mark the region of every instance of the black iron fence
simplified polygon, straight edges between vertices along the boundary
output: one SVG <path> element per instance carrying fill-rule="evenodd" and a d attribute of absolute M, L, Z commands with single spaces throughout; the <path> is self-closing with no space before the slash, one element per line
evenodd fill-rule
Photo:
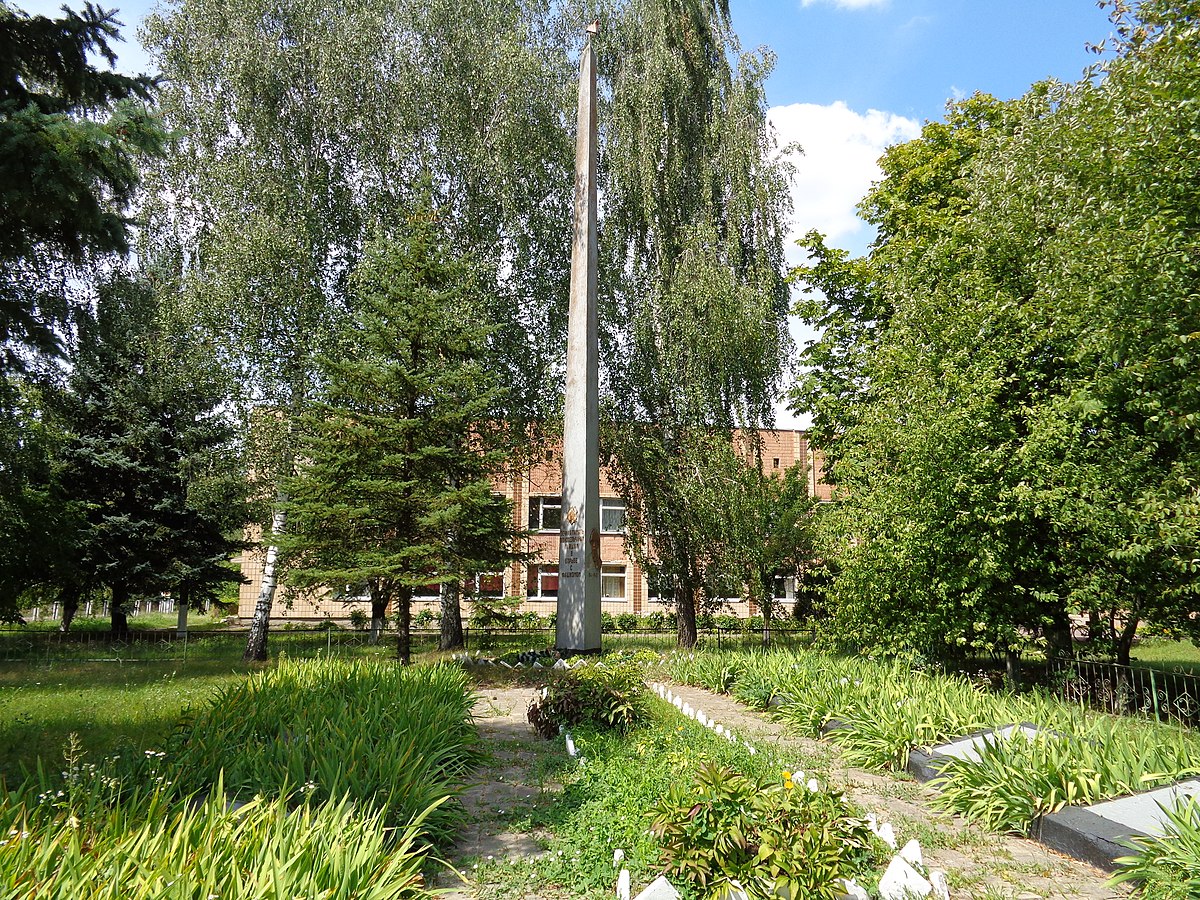
<path fill-rule="evenodd" d="M 248 638 L 245 629 L 193 630 L 179 634 L 175 629 L 137 630 L 118 636 L 106 631 L 81 630 L 65 633 L 48 629 L 16 627 L 0 629 L 0 662 L 23 662 L 48 665 L 70 662 L 106 662 L 121 663 L 157 660 L 219 659 L 236 657 Z M 270 632 L 269 645 L 272 656 L 287 655 L 301 659 L 317 656 L 395 656 L 397 649 L 395 630 L 385 630 L 374 645 L 366 631 L 350 629 L 276 627 Z M 463 629 L 467 650 L 498 655 L 513 651 L 553 648 L 556 634 L 551 627 L 468 627 Z M 605 632 L 602 643 L 608 649 L 646 649 L 663 652 L 675 648 L 677 640 L 675 629 Z M 698 646 L 720 649 L 755 648 L 764 646 L 764 629 L 712 628 L 698 631 Z M 811 642 L 809 630 L 774 626 L 765 632 L 766 646 L 797 649 Z M 437 629 L 412 629 L 412 653 L 436 650 L 439 636 Z"/>
<path fill-rule="evenodd" d="M 1200 676 L 1182 670 L 1166 671 L 1093 660 L 1052 657 L 1048 659 L 1050 686 L 1063 699 L 1084 704 L 1098 710 L 1115 714 L 1144 716 L 1189 727 L 1200 727 Z"/>

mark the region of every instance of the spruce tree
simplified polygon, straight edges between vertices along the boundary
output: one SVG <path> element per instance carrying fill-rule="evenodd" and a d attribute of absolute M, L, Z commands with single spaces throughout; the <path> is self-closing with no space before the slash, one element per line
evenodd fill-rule
<path fill-rule="evenodd" d="M 372 601 L 372 638 L 376 640 L 389 604 L 395 607 L 399 628 L 399 657 L 406 664 L 410 658 L 410 611 L 414 587 L 434 583 L 457 583 L 474 572 L 496 570 L 512 557 L 513 531 L 508 501 L 492 493 L 490 477 L 503 463 L 495 441 L 503 429 L 495 417 L 505 396 L 487 365 L 489 335 L 477 293 L 478 267 L 450 251 L 431 213 L 424 209 L 393 238 L 377 238 L 368 247 L 354 280 L 359 309 L 350 339 L 358 343 L 357 352 L 322 361 L 326 398 L 302 419 L 301 469 L 287 484 L 288 532 L 277 537 L 288 583 L 294 589 L 332 589 L 365 585 Z"/>
<path fill-rule="evenodd" d="M 201 599 L 238 576 L 222 564 L 241 544 L 229 536 L 244 524 L 243 479 L 237 470 L 231 425 L 218 413 L 223 398 L 212 380 L 186 363 L 177 335 L 162 327 L 157 299 L 145 283 L 117 276 L 100 292 L 95 315 L 80 315 L 77 344 L 70 355 L 71 371 L 53 406 L 66 436 L 59 451 L 58 484 L 64 501 L 79 511 L 76 529 L 59 536 L 64 544 L 61 568 L 53 574 L 70 607 L 89 592 L 105 587 L 110 591 L 113 634 L 127 633 L 129 603 L 135 598 L 169 592 L 181 602 Z"/>

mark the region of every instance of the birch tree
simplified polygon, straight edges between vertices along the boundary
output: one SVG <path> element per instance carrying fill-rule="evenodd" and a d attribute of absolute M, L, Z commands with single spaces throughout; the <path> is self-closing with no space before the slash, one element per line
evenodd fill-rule
<path fill-rule="evenodd" d="M 712 435 L 729 442 L 735 427 L 753 428 L 770 420 L 786 349 L 787 290 L 783 277 L 783 223 L 788 204 L 785 174 L 773 157 L 774 141 L 766 122 L 763 84 L 773 62 L 768 54 L 741 52 L 731 28 L 727 3 L 710 0 L 636 0 L 619 8 L 603 31 L 600 70 L 606 75 L 610 101 L 602 161 L 604 167 L 601 287 L 605 311 L 607 376 L 614 426 L 610 435 L 618 481 L 630 503 L 630 533 L 635 551 L 672 583 L 681 646 L 696 643 L 695 615 L 702 591 L 704 542 L 699 497 L 711 457 L 704 448 Z"/>
<path fill-rule="evenodd" d="M 197 316 L 224 339 L 216 350 L 242 377 L 262 450 L 257 467 L 262 492 L 275 508 L 266 537 L 265 571 L 245 655 L 263 659 L 277 576 L 270 535 L 285 533 L 288 499 L 280 485 L 295 473 L 295 422 L 323 387 L 315 359 L 354 351 L 336 340 L 352 311 L 346 283 L 371 229 L 392 226 L 430 184 L 453 244 L 490 262 L 479 292 L 497 329 L 495 363 L 514 387 L 509 413 L 529 417 L 537 412 L 565 305 L 569 237 L 560 223 L 569 220 L 570 145 L 559 123 L 570 101 L 567 59 L 548 7 L 538 2 L 353 1 L 332 6 L 325 0 L 181 0 L 147 21 L 146 40 L 167 79 L 161 105 L 178 143 L 157 177 L 149 238 L 175 248 Z"/>

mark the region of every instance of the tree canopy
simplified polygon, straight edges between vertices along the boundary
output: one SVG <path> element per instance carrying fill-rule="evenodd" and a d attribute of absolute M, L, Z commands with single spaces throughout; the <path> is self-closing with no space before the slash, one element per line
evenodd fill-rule
<path fill-rule="evenodd" d="M 142 159 L 160 152 L 164 135 L 148 105 L 153 98 L 154 82 L 146 76 L 133 78 L 97 67 L 90 59 L 94 54 L 112 67 L 116 58 L 110 42 L 120 40 L 116 14 L 86 1 L 80 13 L 65 9 L 60 19 L 28 15 L 6 2 L 0 2 L 0 216 L 5 226 L 0 235 L 0 345 L 4 345 L 6 367 L 20 360 L 21 348 L 29 346 L 44 352 L 58 347 L 54 327 L 66 322 L 69 296 L 67 277 L 75 273 L 73 266 L 111 254 L 124 254 L 130 245 L 128 208 L 138 189 Z"/>
<path fill-rule="evenodd" d="M 1197 169 L 1198 42 L 1193 5 L 1146 2 L 1134 12 L 1117 8 L 1118 53 L 1077 84 L 1042 83 L 1009 104 L 978 96 L 952 106 L 945 122 L 928 124 L 917 141 L 891 149 L 883 159 L 884 176 L 861 206 L 879 234 L 866 259 L 854 261 L 821 247 L 799 278 L 825 295 L 807 299 L 800 309 L 826 333 L 801 361 L 817 364 L 797 397 L 816 411 L 820 439 L 830 451 L 841 504 L 828 521 L 828 548 L 841 570 L 828 598 L 841 634 L 875 646 L 909 646 L 940 655 L 977 650 L 1015 651 L 1039 634 L 1052 650 L 1069 646 L 1068 615 L 1086 614 L 1124 659 L 1139 620 L 1193 631 L 1200 531 L 1196 458 L 1198 389 L 1195 342 L 1200 329 L 1194 291 L 1199 211 L 1189 173 Z"/>

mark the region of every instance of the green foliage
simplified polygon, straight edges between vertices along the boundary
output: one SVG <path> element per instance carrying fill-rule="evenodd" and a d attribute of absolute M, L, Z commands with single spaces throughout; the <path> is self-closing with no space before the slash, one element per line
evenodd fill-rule
<path fill-rule="evenodd" d="M 1074 802 L 1095 802 L 1139 791 L 1197 773 L 1200 741 L 1192 734 L 1158 723 L 1091 715 L 1079 708 L 1034 694 L 1023 695 L 984 693 L 968 678 L 921 671 L 912 659 L 880 661 L 807 652 L 754 654 L 703 652 L 671 656 L 665 666 L 674 679 L 726 692 L 811 736 L 827 731 L 852 764 L 875 769 L 904 770 L 910 749 L 927 747 L 988 728 L 1030 721 L 1048 732 L 1029 742 L 1018 736 L 992 744 L 981 753 L 981 761 L 956 760 L 944 767 L 938 802 L 969 819 L 1001 831 L 1027 832 L 1037 817 Z"/>
<path fill-rule="evenodd" d="M 773 61 L 764 53 L 740 53 L 725 4 L 632 0 L 604 22 L 598 71 L 613 96 L 606 140 L 601 242 L 603 300 L 602 327 L 611 350 L 605 354 L 614 421 L 605 442 L 613 449 L 615 480 L 627 503 L 626 520 L 630 545 L 673 588 L 681 645 L 695 644 L 695 616 L 725 511 L 710 489 L 731 446 L 734 426 L 753 427 L 768 418 L 780 378 L 785 345 L 787 289 L 782 276 L 782 227 L 788 201 L 785 176 L 774 155 L 763 86 Z"/>
<path fill-rule="evenodd" d="M 550 738 L 557 735 L 560 729 L 581 726 L 627 733 L 647 717 L 647 704 L 643 666 L 637 660 L 611 658 L 600 662 L 583 662 L 565 670 L 554 670 L 550 681 L 530 704 L 528 715 L 530 722 L 542 737 Z"/>
<path fill-rule="evenodd" d="M 651 696 L 644 723 L 626 735 L 609 729 L 573 731 L 583 762 L 575 759 L 551 776 L 565 786 L 560 798 L 514 815 L 508 828 L 517 832 L 547 832 L 545 853 L 531 859 L 508 863 L 480 861 L 478 875 L 499 896 L 515 896 L 524 893 L 550 894 L 567 886 L 576 893 L 611 894 L 614 873 L 611 863 L 614 849 L 621 848 L 635 885 L 647 884 L 663 871 L 661 842 L 649 833 L 646 813 L 676 785 L 692 783 L 701 767 L 710 765 L 738 771 L 753 781 L 778 781 L 783 765 L 774 746 L 763 745 L 753 755 L 743 744 L 730 742 L 692 721 L 683 719 L 673 707 Z M 852 807 L 840 806 L 841 816 L 854 816 Z M 854 872 L 862 882 L 867 872 Z M 797 790 L 807 790 L 797 781 Z"/>
<path fill-rule="evenodd" d="M 113 66 L 116 58 L 109 43 L 120 39 L 116 14 L 87 2 L 80 13 L 64 8 L 60 19 L 30 16 L 6 2 L 0 3 L 0 212 L 6 225 L 0 239 L 0 344 L 4 345 L 0 371 L 21 363 L 13 348 L 25 343 L 45 352 L 56 350 L 58 337 L 52 329 L 65 321 L 70 301 L 65 283 L 71 264 L 129 250 L 127 208 L 139 186 L 138 162 L 161 151 L 165 134 L 146 108 L 153 95 L 153 81 L 146 77 L 130 78 L 92 65 L 94 56 Z"/>
<path fill-rule="evenodd" d="M 1141 728 L 1131 729 L 1124 723 L 1099 718 L 1083 723 L 1071 734 L 1042 734 L 1027 739 L 1019 734 L 983 747 L 979 760 L 953 760 L 942 770 L 939 801 L 951 809 L 996 831 L 1024 832 L 1042 816 L 1072 804 L 1090 804 L 1199 774 L 1196 742 L 1176 733 Z"/>
<path fill-rule="evenodd" d="M 245 800 L 260 794 L 271 796 L 303 788 L 312 801 L 337 800 L 346 795 L 378 812 L 387 826 L 402 825 L 453 795 L 476 756 L 477 737 L 470 714 L 471 700 L 467 681 L 460 669 L 444 666 L 408 668 L 364 662 L 289 662 L 223 690 L 204 706 L 188 715 L 165 750 L 181 791 L 204 790 L 220 782 L 232 797 Z M 453 804 L 444 804 L 431 814 L 424 827 L 438 840 L 451 837 L 459 815 Z"/>
<path fill-rule="evenodd" d="M 1134 884 L 1139 895 L 1158 900 L 1187 900 L 1200 894 L 1200 801 L 1190 796 L 1172 809 L 1168 809 L 1164 835 L 1134 838 L 1132 854 L 1116 860 L 1122 868 L 1113 879 L 1114 884 Z"/>
<path fill-rule="evenodd" d="M 754 898 L 792 897 L 837 898 L 844 894 L 840 879 L 848 879 L 874 863 L 873 837 L 866 821 L 851 815 L 840 793 L 795 784 L 792 773 L 784 770 L 782 778 L 750 778 L 724 766 L 704 764 L 691 783 L 674 783 L 651 811 L 653 833 L 661 839 L 668 872 L 699 888 L 704 897 L 727 897 L 737 882 Z"/>
<path fill-rule="evenodd" d="M 81 818 L 71 806 L 52 811 L 30 797 L 10 796 L 0 806 L 0 827 L 7 836 L 0 862 L 6 897 L 85 898 L 89 900 L 148 900 L 165 896 L 245 898 L 351 895 L 368 900 L 401 900 L 426 896 L 421 870 L 425 855 L 420 849 L 421 823 L 419 819 L 391 833 L 385 827 L 381 811 L 364 811 L 349 798 L 323 803 L 295 802 L 287 796 L 270 799 L 258 797 L 233 810 L 218 785 L 204 800 L 174 805 L 162 791 L 138 790 L 116 806 L 98 805 L 96 814 Z M 102 786 L 80 790 L 105 791 Z"/>
<path fill-rule="evenodd" d="M 77 320 L 78 337 L 69 357 L 71 369 L 62 388 L 49 396 L 48 410 L 62 434 L 56 454 L 55 491 L 66 508 L 58 533 L 52 536 L 60 549 L 55 565 L 42 577 L 61 590 L 69 607 L 104 585 L 111 590 L 114 631 L 126 630 L 125 607 L 132 596 L 170 592 L 181 602 L 208 602 L 223 585 L 241 579 L 226 563 L 242 545 L 235 535 L 247 520 L 245 479 L 231 423 L 220 408 L 224 398 L 221 381 L 210 366 L 196 364 L 196 348 L 187 335 L 177 335 L 148 281 L 117 274 L 103 286 L 94 313 L 81 313 Z"/>
<path fill-rule="evenodd" d="M 946 657 L 973 650 L 1019 653 L 1031 638 L 1066 649 L 1070 611 L 1095 612 L 1115 656 L 1126 660 L 1140 619 L 1185 630 L 1193 628 L 1200 536 L 1195 457 L 1200 445 L 1200 394 L 1195 337 L 1200 328 L 1194 293 L 1200 208 L 1184 173 L 1196 168 L 1200 44 L 1194 3 L 1113 4 L 1117 53 L 1076 84 L 1039 83 L 1021 99 L 1002 103 L 980 95 L 952 105 L 944 121 L 927 124 L 918 140 L 890 149 L 881 163 L 885 176 L 862 202 L 863 214 L 879 231 L 868 257 L 854 261 L 811 238 L 816 261 L 796 274 L 814 293 L 798 310 L 825 334 L 800 360 L 807 370 L 796 400 L 816 412 L 817 438 L 830 460 L 840 502 L 827 518 L 822 553 L 839 572 L 826 596 L 838 635 L 857 646 Z"/>
<path fill-rule="evenodd" d="M 514 536 L 508 501 L 492 492 L 490 478 L 502 466 L 498 420 L 505 395 L 485 364 L 490 333 L 476 296 L 479 280 L 473 262 L 450 250 L 433 211 L 425 206 L 394 237 L 373 241 L 354 277 L 359 304 L 354 333 L 361 350 L 353 358 L 323 359 L 327 396 L 299 421 L 303 462 L 297 475 L 284 481 L 288 532 L 276 537 L 289 584 L 302 589 L 366 583 L 371 596 L 372 618 L 381 621 L 389 604 L 395 604 L 400 624 L 401 655 L 407 662 L 408 614 L 413 588 L 430 583 L 457 582 L 476 572 L 500 569 L 516 555 L 510 549 Z"/>

